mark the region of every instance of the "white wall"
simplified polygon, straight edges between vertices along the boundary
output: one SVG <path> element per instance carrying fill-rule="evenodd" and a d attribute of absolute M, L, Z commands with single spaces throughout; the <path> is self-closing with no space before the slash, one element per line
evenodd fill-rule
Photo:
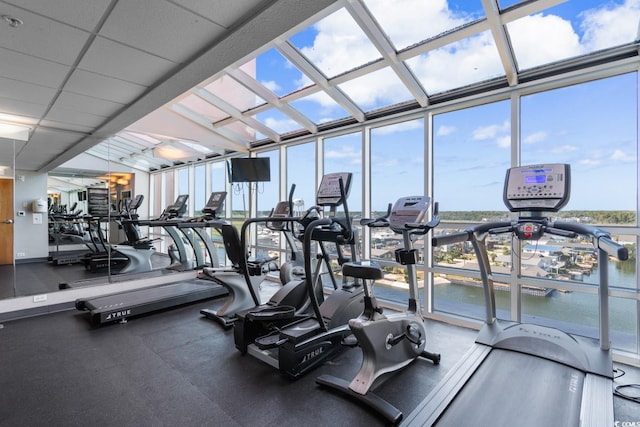
<path fill-rule="evenodd" d="M 17 170 L 15 174 L 15 187 L 14 204 L 16 208 L 14 214 L 14 254 L 16 262 L 26 259 L 35 258 L 48 258 L 48 222 L 47 213 L 34 214 L 32 208 L 32 202 L 37 199 L 42 198 L 45 202 L 47 199 L 47 174 L 45 174 Z M 34 224 L 34 218 L 39 215 L 40 220 L 38 224 Z M 19 216 L 17 211 L 24 211 L 25 216 Z"/>

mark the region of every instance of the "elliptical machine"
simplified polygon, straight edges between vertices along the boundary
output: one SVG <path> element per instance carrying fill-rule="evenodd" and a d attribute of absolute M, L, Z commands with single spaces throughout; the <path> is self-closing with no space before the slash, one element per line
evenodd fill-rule
<path fill-rule="evenodd" d="M 248 313 L 234 327 L 235 346 L 242 354 L 247 353 L 278 369 L 294 379 L 341 353 L 346 348 L 344 339 L 352 334 L 346 322 L 363 312 L 363 290 L 359 281 L 348 282 L 344 280 L 339 288 L 334 280 L 334 291 L 324 298 L 319 272 L 320 265 L 329 263 L 329 254 L 324 243 L 335 243 L 338 262 L 341 267 L 346 261 L 358 261 L 357 232 L 352 227 L 346 200 L 349 192 L 352 173 L 333 173 L 324 175 L 316 195 L 316 204 L 320 207 L 330 207 L 327 216 L 314 219 L 305 225 L 303 252 L 305 269 L 305 277 L 303 281 L 310 304 L 307 313 L 283 319 L 281 311 Z M 316 264 L 316 272 L 312 260 L 312 241 L 318 243 L 320 263 Z M 346 257 L 341 250 L 343 246 L 350 246 L 350 257 Z M 344 217 L 336 215 L 339 206 L 344 208 Z"/>
<path fill-rule="evenodd" d="M 395 250 L 396 262 L 406 266 L 408 274 L 409 296 L 407 308 L 402 312 L 386 314 L 376 300 L 373 290 L 374 281 L 383 278 L 383 271 L 376 261 L 349 262 L 344 264 L 342 271 L 344 275 L 364 280 L 364 312 L 358 317 L 349 321 L 349 326 L 362 350 L 363 358 L 361 368 L 350 383 L 342 379 L 328 375 L 322 375 L 316 379 L 316 383 L 341 392 L 369 406 L 395 425 L 401 420 L 402 414 L 398 409 L 371 392 L 376 380 L 385 374 L 394 372 L 406 366 L 419 357 L 427 358 L 437 365 L 440 361 L 440 355 L 425 350 L 426 338 L 426 330 L 419 303 L 416 264 L 418 260 L 418 252 L 413 243 L 416 238 L 425 235 L 439 224 L 437 213 L 437 205 L 434 205 L 434 217 L 429 223 L 423 223 L 430 205 L 430 198 L 428 196 L 402 197 L 391 208 L 391 203 L 385 216 L 374 219 L 362 219 L 360 223 L 373 228 L 388 227 L 394 232 L 403 236 L 404 247 Z"/>

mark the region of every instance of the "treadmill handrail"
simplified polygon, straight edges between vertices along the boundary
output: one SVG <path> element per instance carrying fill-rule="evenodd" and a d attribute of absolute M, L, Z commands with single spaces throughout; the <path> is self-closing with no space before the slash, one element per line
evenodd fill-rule
<path fill-rule="evenodd" d="M 568 222 L 554 222 L 543 220 L 542 225 L 543 228 L 542 233 L 546 233 L 572 237 L 567 232 L 576 234 L 592 238 L 592 243 L 596 249 L 600 249 L 623 262 L 628 259 L 628 249 L 611 239 L 610 234 L 600 228 L 593 226 Z M 472 240 L 476 236 L 480 236 L 485 233 L 492 234 L 497 234 L 510 233 L 515 231 L 517 224 L 521 221 L 529 221 L 532 219 L 527 218 L 523 218 L 515 222 L 496 222 L 479 224 L 469 227 L 462 231 L 445 235 L 441 235 L 432 237 L 432 245 L 439 246 Z"/>
<path fill-rule="evenodd" d="M 522 217 L 512 222 L 503 222 L 482 223 L 469 227 L 462 231 L 447 235 L 433 236 L 432 241 L 433 246 L 439 246 L 466 241 L 471 241 L 478 261 L 485 299 L 485 322 L 489 325 L 494 324 L 496 317 L 495 294 L 489 258 L 485 243 L 486 237 L 490 234 L 516 233 L 519 224 L 533 222 L 540 226 L 539 237 L 546 233 L 570 237 L 579 235 L 590 238 L 593 245 L 598 252 L 599 278 L 599 311 L 600 317 L 599 338 L 601 350 L 606 350 L 610 349 L 609 330 L 609 303 L 608 298 L 609 292 L 607 254 L 623 261 L 628 260 L 628 249 L 611 239 L 610 234 L 595 226 L 566 222 L 552 222 L 547 218 L 536 218 Z"/>

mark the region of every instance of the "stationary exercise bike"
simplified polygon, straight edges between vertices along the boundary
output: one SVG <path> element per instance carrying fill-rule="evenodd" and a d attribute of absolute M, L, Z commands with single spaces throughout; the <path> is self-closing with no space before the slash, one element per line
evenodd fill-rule
<path fill-rule="evenodd" d="M 418 261 L 418 252 L 413 243 L 418 236 L 423 236 L 440 223 L 434 206 L 434 217 L 429 223 L 422 223 L 430 206 L 430 198 L 426 196 L 400 198 L 391 209 L 390 204 L 386 215 L 376 219 L 361 219 L 361 225 L 372 227 L 388 227 L 394 232 L 403 236 L 404 247 L 395 251 L 396 262 L 406 266 L 408 273 L 409 294 L 408 305 L 405 311 L 386 314 L 378 303 L 373 292 L 374 281 L 383 278 L 383 272 L 379 264 L 374 261 L 349 262 L 344 264 L 342 269 L 343 275 L 365 280 L 364 312 L 358 317 L 349 321 L 349 326 L 363 352 L 363 360 L 360 370 L 350 383 L 342 379 L 327 375 L 321 376 L 315 381 L 319 384 L 344 393 L 371 407 L 395 425 L 402 419 L 402 413 L 392 405 L 371 392 L 376 380 L 385 374 L 399 370 L 419 357 L 427 358 L 437 365 L 440 361 L 440 355 L 425 351 L 426 331 L 419 304 L 417 278 L 415 265 Z"/>

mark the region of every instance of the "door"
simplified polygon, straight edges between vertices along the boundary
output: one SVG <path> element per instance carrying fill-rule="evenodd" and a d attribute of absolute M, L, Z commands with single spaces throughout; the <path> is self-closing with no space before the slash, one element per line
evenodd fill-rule
<path fill-rule="evenodd" d="M 0 265 L 4 265 L 13 264 L 14 260 L 14 218 L 13 213 L 14 209 L 13 205 L 14 201 L 13 190 L 13 179 L 0 179 Z"/>

